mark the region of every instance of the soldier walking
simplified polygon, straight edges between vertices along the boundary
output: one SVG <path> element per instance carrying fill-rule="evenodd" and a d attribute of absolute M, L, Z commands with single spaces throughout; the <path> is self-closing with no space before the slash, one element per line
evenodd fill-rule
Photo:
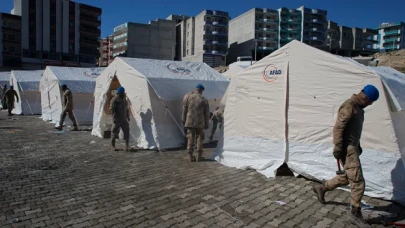
<path fill-rule="evenodd" d="M 193 156 L 194 146 L 196 142 L 197 145 L 197 161 L 202 161 L 205 159 L 202 157 L 203 149 L 203 143 L 205 135 L 205 129 L 208 129 L 209 125 L 209 106 L 208 102 L 202 94 L 205 89 L 203 85 L 198 84 L 195 90 L 185 95 L 183 102 L 182 122 L 187 130 L 187 149 L 188 157 L 186 157 L 186 160 L 191 161 L 195 160 Z"/>
<path fill-rule="evenodd" d="M 15 100 L 14 98 L 18 99 L 17 100 L 17 102 L 19 102 L 19 98 L 16 92 L 13 87 L 14 86 L 10 86 L 9 90 L 6 91 L 3 97 L 3 104 L 6 104 L 8 111 L 8 116 L 13 116 L 12 111 L 14 108 L 14 104 Z"/>
<path fill-rule="evenodd" d="M 372 104 L 379 98 L 379 92 L 377 88 L 372 85 L 367 85 L 359 94 L 355 94 L 341 105 L 338 112 L 338 117 L 333 130 L 333 142 L 334 146 L 333 153 L 334 157 L 338 160 L 339 164 L 343 164 L 344 170 L 343 174 L 338 175 L 322 185 L 317 185 L 313 187 L 319 201 L 324 204 L 325 200 L 324 196 L 327 191 L 333 190 L 341 186 L 345 186 L 350 184 L 351 190 L 351 210 L 348 214 L 348 222 L 361 227 L 370 227 L 362 216 L 361 209 L 361 201 L 365 188 L 365 182 L 359 158 L 362 152 L 362 149 L 360 145 L 360 140 L 363 127 L 364 117 L 364 108 Z"/>
<path fill-rule="evenodd" d="M 110 103 L 110 112 L 112 116 L 113 121 L 112 132 L 111 148 L 114 152 L 117 150 L 115 145 L 116 141 L 119 137 L 120 128 L 124 134 L 125 147 L 125 151 L 129 151 L 132 149 L 129 145 L 129 132 L 130 130 L 129 125 L 130 117 L 128 101 L 127 100 L 125 90 L 122 86 L 117 89 L 117 96 L 113 97 Z"/>
<path fill-rule="evenodd" d="M 71 130 L 74 131 L 78 131 L 78 126 L 77 121 L 73 112 L 73 107 L 74 109 L 73 102 L 73 96 L 71 90 L 66 86 L 68 85 L 64 84 L 61 86 L 62 92 L 63 90 L 62 101 L 63 109 L 60 118 L 59 126 L 55 128 L 62 131 L 63 127 L 63 124 L 65 120 L 67 113 L 74 126 L 75 127 Z"/>

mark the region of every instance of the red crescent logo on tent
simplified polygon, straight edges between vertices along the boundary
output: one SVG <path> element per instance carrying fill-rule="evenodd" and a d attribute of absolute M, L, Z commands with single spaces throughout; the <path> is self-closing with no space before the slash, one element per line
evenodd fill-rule
<path fill-rule="evenodd" d="M 273 82 L 277 79 L 277 75 L 279 75 L 283 72 L 282 71 L 277 69 L 277 67 L 271 64 L 267 66 L 266 66 L 262 73 L 262 75 L 265 81 L 269 82 Z"/>

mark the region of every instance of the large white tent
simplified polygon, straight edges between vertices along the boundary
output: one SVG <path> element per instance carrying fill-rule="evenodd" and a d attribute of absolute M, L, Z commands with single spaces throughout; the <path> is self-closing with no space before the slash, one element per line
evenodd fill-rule
<path fill-rule="evenodd" d="M 41 94 L 39 88 L 40 81 L 43 74 L 44 70 L 33 70 L 31 71 L 11 71 L 10 85 L 13 85 L 14 89 L 17 93 L 19 97 L 19 102 L 15 101 L 14 106 L 12 113 L 20 115 L 34 115 L 41 114 Z"/>
<path fill-rule="evenodd" d="M 50 121 L 58 126 L 60 119 L 60 115 L 62 111 L 62 92 L 60 87 L 62 84 L 66 84 L 73 94 L 74 113 L 79 124 L 82 125 L 91 124 L 93 119 L 94 99 L 94 91 L 96 83 L 96 79 L 102 72 L 106 68 L 86 68 L 64 67 L 48 66 L 45 70 L 40 83 L 42 110 L 42 117 L 44 121 Z M 71 124 L 70 119 L 66 117 L 65 122 Z"/>
<path fill-rule="evenodd" d="M 275 170 L 285 163 L 297 174 L 320 180 L 326 180 L 334 177 L 337 169 L 335 160 L 332 154 L 332 131 L 339 106 L 354 93 L 358 93 L 366 84 L 374 84 L 380 91 L 380 99 L 371 106 L 365 109 L 365 119 L 361 143 L 363 150 L 361 157 L 363 170 L 366 181 L 366 195 L 405 202 L 405 126 L 405 112 L 401 109 L 395 108 L 391 104 L 400 103 L 404 101 L 402 88 L 402 95 L 385 91 L 401 86 L 398 80 L 394 86 L 387 83 L 372 69 L 325 52 L 296 41 L 292 41 L 280 49 L 233 77 L 228 88 L 228 96 L 224 116 L 224 136 L 215 152 L 216 159 L 224 165 L 240 168 L 252 168 L 268 177 L 275 176 Z"/>
<path fill-rule="evenodd" d="M 104 132 L 111 130 L 111 118 L 109 114 L 109 103 L 115 90 L 121 85 L 125 87 L 128 99 L 130 103 L 133 120 L 130 122 L 131 138 L 138 147 L 149 149 L 164 149 L 180 147 L 184 142 L 184 130 L 181 122 L 182 104 L 183 96 L 194 89 L 199 82 L 205 86 L 204 96 L 209 101 L 210 107 L 210 111 L 214 111 L 218 105 L 229 83 L 225 77 L 204 63 L 195 63 L 145 59 L 127 58 L 118 57 L 106 69 L 98 79 L 95 92 L 95 103 L 93 129 L 92 134 L 103 138 Z M 211 131 L 208 128 L 207 134 Z"/>
<path fill-rule="evenodd" d="M 10 78 L 10 74 L 11 76 L 10 72 L 0 72 L 0 89 L 2 90 L 3 87 L 6 83 L 7 87 L 9 86 Z M 0 93 L 1 94 L 0 101 L 0 108 L 2 108 L 2 103 L 1 101 L 3 97 L 2 97 L 3 95 L 1 90 Z"/>

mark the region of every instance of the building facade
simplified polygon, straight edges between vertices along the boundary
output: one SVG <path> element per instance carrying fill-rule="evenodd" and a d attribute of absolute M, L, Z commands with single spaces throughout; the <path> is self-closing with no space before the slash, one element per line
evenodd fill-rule
<path fill-rule="evenodd" d="M 176 26 L 178 37 L 177 46 L 176 50 L 178 50 L 176 57 L 176 60 L 191 62 L 204 62 L 213 68 L 224 64 L 228 50 L 228 35 L 229 13 L 215 10 L 203 10 L 201 13 L 194 17 L 188 17 L 181 20 Z M 180 16 L 172 15 L 167 19 L 173 18 L 177 18 Z"/>
<path fill-rule="evenodd" d="M 172 60 L 175 58 L 176 38 L 176 22 L 171 20 L 158 19 L 155 21 L 150 21 L 149 24 L 144 24 L 129 22 L 121 25 L 114 28 L 113 39 L 113 52 L 112 57 L 120 56 L 136 58 L 161 59 L 162 60 Z"/>
<path fill-rule="evenodd" d="M 21 69 L 21 17 L 19 16 L 9 14 L 5 13 L 0 13 L 0 27 L 1 25 L 0 34 L 0 51 L 1 49 L 0 58 L 0 68 L 3 70 Z"/>
<path fill-rule="evenodd" d="M 252 56 L 253 59 L 259 60 L 265 56 L 289 43 L 291 40 L 298 40 L 318 48 L 323 49 L 327 49 L 326 37 L 327 39 L 327 11 L 315 9 L 308 9 L 303 6 L 297 9 L 281 8 L 277 10 L 262 8 L 254 8 L 231 20 L 229 26 L 229 49 L 228 53 L 227 64 L 235 62 L 238 56 Z"/>
<path fill-rule="evenodd" d="M 98 59 L 97 65 L 100 67 L 106 67 L 111 63 L 113 59 L 112 55 L 113 55 L 113 35 L 109 36 L 100 40 L 100 44 L 99 48 L 100 56 Z"/>
<path fill-rule="evenodd" d="M 394 50 L 403 49 L 405 48 L 405 24 L 404 22 L 401 22 L 397 23 L 383 23 L 376 29 L 378 29 L 378 33 L 375 37 L 378 41 L 379 42 L 374 45 L 375 50 L 376 49 L 388 51 Z"/>
<path fill-rule="evenodd" d="M 98 49 L 99 43 L 102 10 L 96 7 L 67 0 L 15 0 L 14 4 L 13 14 L 21 16 L 22 38 L 22 59 L 23 67 L 27 69 L 40 69 L 48 65 L 83 66 L 95 66 L 99 53 Z"/>
<path fill-rule="evenodd" d="M 348 56 L 367 55 L 375 53 L 377 50 L 373 47 L 377 42 L 375 35 L 378 34 L 378 31 L 373 29 L 367 28 L 362 29 L 357 27 L 353 28 L 345 26 L 338 26 L 337 22 L 330 21 L 328 23 L 328 33 L 327 40 L 328 50 L 332 53 L 344 56 Z"/>

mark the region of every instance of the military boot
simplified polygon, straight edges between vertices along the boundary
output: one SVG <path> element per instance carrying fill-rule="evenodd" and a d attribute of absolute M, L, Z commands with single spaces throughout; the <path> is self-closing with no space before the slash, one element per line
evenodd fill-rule
<path fill-rule="evenodd" d="M 184 159 L 187 161 L 192 162 L 196 161 L 195 157 L 193 156 L 193 152 L 188 152 L 188 154 Z"/>
<path fill-rule="evenodd" d="M 203 161 L 206 159 L 202 156 L 203 152 L 204 151 L 199 151 L 197 157 L 196 161 L 199 162 Z"/>
<path fill-rule="evenodd" d="M 132 149 L 133 148 L 129 146 L 129 142 L 127 140 L 125 143 L 125 151 L 131 151 Z"/>
<path fill-rule="evenodd" d="M 115 146 L 116 141 L 115 138 L 112 138 L 111 141 L 111 150 L 113 151 L 117 151 L 116 147 Z"/>
<path fill-rule="evenodd" d="M 73 129 L 70 131 L 78 131 L 79 130 L 77 125 L 75 125 Z"/>
<path fill-rule="evenodd" d="M 348 216 L 347 221 L 350 223 L 359 227 L 366 228 L 371 227 L 366 221 L 363 217 L 361 212 L 361 208 L 357 207 L 352 207 L 351 211 L 349 213 L 348 211 Z"/>
<path fill-rule="evenodd" d="M 314 192 L 315 193 L 316 193 L 318 200 L 323 204 L 327 203 L 326 202 L 324 197 L 326 192 L 328 191 L 325 187 L 324 185 L 316 184 L 318 185 L 314 185 L 312 188 Z"/>

